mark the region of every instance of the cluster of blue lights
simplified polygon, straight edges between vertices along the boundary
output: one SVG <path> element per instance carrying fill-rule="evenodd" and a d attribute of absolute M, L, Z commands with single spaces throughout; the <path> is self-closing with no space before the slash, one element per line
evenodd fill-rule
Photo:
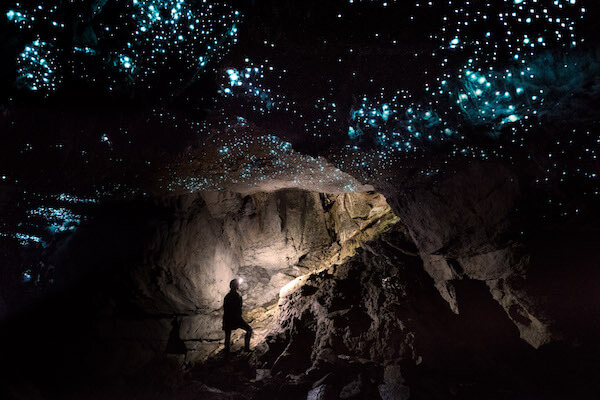
<path fill-rule="evenodd" d="M 512 150 L 526 148 L 528 133 L 551 123 L 574 117 L 568 110 L 585 108 L 585 94 L 600 87 L 597 61 L 581 53 L 584 40 L 578 30 L 587 10 L 576 0 L 504 0 L 500 1 L 444 0 L 419 1 L 407 4 L 398 0 L 378 1 L 350 0 L 330 17 L 338 23 L 362 17 L 360 6 L 405 7 L 404 21 L 433 28 L 414 44 L 395 29 L 352 34 L 355 41 L 340 40 L 327 55 L 320 49 L 299 49 L 297 58 L 277 40 L 267 34 L 251 55 L 241 49 L 219 64 L 230 47 L 237 43 L 242 14 L 226 4 L 202 0 L 124 0 L 105 11 L 105 2 L 97 2 L 91 20 L 77 21 L 86 33 L 76 36 L 68 49 L 60 44 L 66 25 L 59 1 L 51 7 L 16 4 L 5 14 L 8 21 L 22 30 L 36 33 L 16 60 L 20 84 L 30 90 L 51 95 L 59 86 L 65 73 L 87 82 L 109 79 L 106 88 L 110 91 L 132 86 L 146 90 L 183 87 L 193 81 L 199 72 L 210 69 L 217 78 L 218 98 L 211 121 L 187 120 L 162 108 L 153 110 L 153 116 L 169 126 L 197 132 L 210 144 L 177 165 L 170 165 L 160 181 L 164 189 L 175 191 L 217 190 L 235 185 L 289 182 L 300 162 L 313 167 L 315 177 L 303 176 L 301 182 L 318 184 L 349 179 L 343 174 L 334 172 L 319 159 L 300 159 L 289 143 L 263 134 L 248 133 L 253 124 L 276 121 L 285 130 L 332 141 L 332 157 L 338 166 L 366 180 L 384 177 L 392 169 L 422 161 L 422 175 L 436 175 L 444 168 L 425 162 L 434 148 L 450 158 L 481 160 L 512 157 Z M 544 176 L 538 179 L 539 184 L 563 182 L 570 177 L 600 183 L 600 174 L 594 169 L 600 144 L 589 126 L 572 131 L 573 138 L 550 145 L 547 154 L 539 160 Z M 64 207 L 34 208 L 29 215 L 43 219 L 53 232 L 69 231 L 81 218 Z M 98 139 L 117 154 L 122 132 L 106 130 Z M 320 73 L 309 59 L 305 71 L 301 52 L 320 55 L 324 60 L 323 76 L 307 76 Z M 568 170 L 559 160 L 570 156 L 582 162 L 580 167 Z M 371 51 L 384 58 L 381 69 L 361 64 L 375 59 Z M 212 159 L 219 169 L 197 171 L 192 167 L 202 164 Z M 42 237 L 21 235 L 22 242 L 39 243 Z M 108 78 L 95 75 L 94 63 L 102 65 Z M 109 160 L 120 166 L 127 161 L 117 155 Z M 63 198 L 58 200 L 73 203 L 95 200 Z M 68 58 L 66 63 L 57 63 L 57 54 Z M 215 122 L 214 114 L 231 118 Z M 343 184 L 351 191 L 353 183 L 349 180 Z M 321 37 L 308 42 L 319 45 Z M 341 65 L 335 72 L 330 64 Z"/>
<path fill-rule="evenodd" d="M 24 272 L 23 273 L 23 282 L 31 282 L 32 278 L 32 271 L 28 269 Z"/>
<path fill-rule="evenodd" d="M 540 58 L 544 58 L 551 51 L 568 51 L 582 43 L 584 39 L 577 36 L 577 22 L 583 18 L 586 12 L 585 7 L 579 6 L 575 0 L 566 1 L 556 0 L 549 1 L 537 0 L 504 0 L 505 8 L 490 2 L 457 1 L 442 18 L 444 22 L 440 31 L 431 35 L 440 48 L 434 55 L 442 72 L 427 89 L 431 96 L 433 103 L 445 105 L 444 98 L 452 98 L 458 109 L 451 103 L 447 105 L 450 111 L 461 113 L 466 120 L 477 125 L 490 125 L 490 133 L 495 133 L 505 125 L 521 121 L 520 128 L 526 130 L 536 124 L 536 114 L 543 113 L 545 93 L 537 78 L 547 66 L 539 65 Z"/>
<path fill-rule="evenodd" d="M 255 63 L 247 58 L 244 61 L 244 65 L 238 68 L 231 67 L 226 69 L 222 75 L 222 81 L 220 91 L 223 96 L 227 98 L 249 101 L 251 104 L 251 109 L 256 112 L 265 113 L 276 111 L 292 111 L 294 108 L 294 103 L 287 100 L 286 96 L 278 91 L 266 86 L 264 82 L 265 78 L 270 78 L 281 79 L 285 71 L 276 71 L 273 65 L 269 65 L 268 59 L 260 63 Z"/>
<path fill-rule="evenodd" d="M 44 242 L 40 236 L 23 233 L 17 233 L 13 235 L 12 236 L 16 239 L 17 239 L 20 244 L 24 246 L 38 243 L 43 245 L 45 243 Z"/>
<path fill-rule="evenodd" d="M 14 6 L 6 12 L 6 17 L 8 21 L 17 26 L 19 30 L 28 31 L 32 30 L 41 24 L 53 31 L 57 31 L 62 28 L 64 28 L 64 23 L 60 22 L 58 14 L 60 9 L 59 4 L 50 4 L 52 5 L 43 4 L 27 5 L 17 2 Z"/>
<path fill-rule="evenodd" d="M 49 95 L 60 85 L 64 73 L 88 83 L 105 84 L 108 91 L 134 86 L 150 90 L 160 87 L 180 87 L 190 84 L 210 61 L 218 62 L 231 46 L 237 42 L 238 25 L 242 19 L 240 13 L 225 4 L 207 1 L 167 0 L 129 0 L 110 5 L 119 7 L 119 14 L 115 17 L 113 9 L 105 11 L 106 2 L 97 2 L 91 17 L 78 14 L 75 21 L 65 20 L 69 14 L 63 8 L 68 6 L 59 2 L 48 8 L 44 4 L 25 7 L 22 3 L 17 3 L 6 14 L 6 18 L 20 29 L 42 36 L 25 48 L 18 60 L 18 76 L 24 87 Z M 64 36 L 71 34 L 64 31 L 70 23 L 78 27 L 72 47 L 66 48 Z M 58 55 L 67 58 L 60 69 L 53 62 Z M 97 75 L 99 65 L 104 71 L 102 76 Z"/>
<path fill-rule="evenodd" d="M 447 123 L 431 108 L 423 108 L 417 103 L 409 101 L 409 96 L 406 91 L 399 91 L 386 102 L 383 90 L 380 98 L 370 100 L 364 95 L 360 104 L 352 110 L 348 135 L 355 143 L 359 143 L 367 138 L 374 138 L 384 152 L 393 151 L 413 151 L 427 144 L 443 142 L 453 135 L 454 131 L 448 127 Z"/>
<path fill-rule="evenodd" d="M 33 91 L 53 92 L 61 82 L 60 76 L 57 72 L 57 63 L 56 56 L 53 52 L 50 44 L 37 39 L 25 47 L 17 59 L 17 72 L 19 77 L 17 83 L 20 86 L 25 87 Z"/>
<path fill-rule="evenodd" d="M 130 57 L 123 55 L 119 55 L 118 59 L 118 63 L 114 63 L 117 64 L 114 66 L 120 67 L 124 72 L 129 73 L 133 73 L 135 66 L 134 66 Z"/>
<path fill-rule="evenodd" d="M 570 87 L 571 93 L 583 93 L 582 83 L 590 80 L 581 69 L 585 62 L 566 62 L 551 54 L 550 50 L 571 51 L 585 39 L 577 37 L 576 25 L 584 16 L 587 10 L 575 1 L 505 0 L 505 8 L 489 2 L 484 3 L 465 1 L 415 3 L 417 7 L 437 7 L 448 10 L 443 14 L 440 31 L 431 33 L 430 37 L 437 45 L 431 54 L 415 54 L 416 58 L 434 58 L 439 76 L 426 80 L 423 88 L 426 95 L 416 102 L 408 91 L 400 91 L 391 97 L 384 96 L 385 89 L 381 89 L 379 98 L 354 108 L 347 134 L 357 144 L 366 136 L 381 144 L 382 152 L 389 153 L 393 149 L 405 151 L 424 147 L 423 142 L 445 142 L 450 138 L 455 144 L 454 154 L 471 155 L 479 152 L 461 143 L 462 135 L 454 133 L 463 131 L 466 125 L 484 126 L 492 137 L 511 125 L 513 134 L 522 133 L 539 124 L 540 116 L 556 115 L 555 104 L 567 99 L 566 89 L 558 95 L 552 92 L 558 86 Z M 554 76 L 553 80 L 548 80 L 548 75 Z"/>
<path fill-rule="evenodd" d="M 19 11 L 11 10 L 9 10 L 6 14 L 7 17 L 9 21 L 17 23 L 22 23 L 27 21 L 27 19 L 25 15 Z"/>
<path fill-rule="evenodd" d="M 438 30 L 428 35 L 433 44 L 431 52 L 414 54 L 416 59 L 434 59 L 436 70 L 422 72 L 428 78 L 421 89 L 424 95 L 413 89 L 399 89 L 388 96 L 389 88 L 381 88 L 377 97 L 361 95 L 362 102 L 354 105 L 349 118 L 341 114 L 333 98 L 321 97 L 314 99 L 314 112 L 309 113 L 281 88 L 280 82 L 286 81 L 286 71 L 277 69 L 267 61 L 256 65 L 246 60 L 246 66 L 225 68 L 222 75 L 221 94 L 227 99 L 246 98 L 248 111 L 266 114 L 281 109 L 302 120 L 306 134 L 322 137 L 346 123 L 345 129 L 354 149 L 359 150 L 364 143 L 378 143 L 383 157 L 398 152 L 413 152 L 443 143 L 453 143 L 453 154 L 464 156 L 481 156 L 482 152 L 463 144 L 465 126 L 482 126 L 492 137 L 508 129 L 515 135 L 538 125 L 540 116 L 549 116 L 555 97 L 551 99 L 544 76 L 553 68 L 563 83 L 572 81 L 567 71 L 581 70 L 576 63 L 568 63 L 566 71 L 558 71 L 562 62 L 551 55 L 550 51 L 571 51 L 584 41 L 577 36 L 577 24 L 585 15 L 586 9 L 575 1 L 507 0 L 501 5 L 490 2 L 481 3 L 468 0 L 415 2 L 414 8 L 437 8 L 443 11 Z M 386 8 L 398 2 L 374 2 Z M 354 6 L 360 6 L 360 1 L 349 1 Z M 345 14 L 341 11 L 336 18 L 343 19 Z M 582 83 L 587 78 L 579 74 Z M 484 158 L 489 157 L 489 152 L 484 152 Z M 551 85 L 561 85 L 558 80 Z M 398 42 L 392 38 L 393 46 Z"/>
<path fill-rule="evenodd" d="M 9 238 L 15 240 L 22 246 L 37 246 L 46 247 L 53 237 L 58 234 L 74 232 L 86 218 L 82 211 L 98 204 L 101 197 L 108 197 L 110 193 L 98 194 L 97 197 L 81 197 L 73 194 L 63 193 L 52 195 L 44 195 L 37 193 L 29 193 L 27 202 L 30 203 L 21 221 L 17 224 L 19 232 L 12 233 L 0 232 L 0 237 Z M 52 204 L 51 206 L 38 204 Z"/>
<path fill-rule="evenodd" d="M 524 103 L 518 98 L 523 95 L 523 88 L 519 87 L 509 87 L 507 79 L 498 79 L 498 75 L 492 72 L 485 75 L 467 70 L 461 80 L 462 88 L 457 94 L 456 101 L 464 115 L 471 123 L 497 126 L 518 121 L 521 117 L 522 109 L 517 110 L 516 104 L 520 105 Z"/>
<path fill-rule="evenodd" d="M 62 193 L 55 196 L 54 197 L 56 200 L 67 203 L 78 204 L 94 204 L 98 203 L 98 199 L 92 198 L 85 198 L 70 194 L 64 193 Z"/>
<path fill-rule="evenodd" d="M 132 79 L 150 89 L 165 70 L 176 69 L 193 73 L 205 67 L 208 62 L 220 59 L 224 50 L 237 41 L 237 25 L 241 20 L 240 13 L 225 5 L 205 0 L 196 2 L 184 0 L 132 0 L 127 6 L 121 17 L 122 24 L 109 24 L 102 21 L 101 26 L 103 32 L 98 40 L 124 37 L 124 46 L 116 55 L 119 67 L 129 73 Z M 176 78 L 170 77 L 169 85 L 182 85 L 191 77 L 183 75 Z"/>
<path fill-rule="evenodd" d="M 75 231 L 81 222 L 82 216 L 75 213 L 71 210 L 66 208 L 58 208 L 42 206 L 28 212 L 31 217 L 40 217 L 46 220 L 46 225 L 48 226 L 48 230 L 52 233 L 56 233 L 68 231 Z"/>
<path fill-rule="evenodd" d="M 291 144 L 273 135 L 255 136 L 244 121 L 222 121 L 231 135 L 215 137 L 206 145 L 190 154 L 185 164 L 177 163 L 166 167 L 166 175 L 157 180 L 164 182 L 164 189 L 175 192 L 215 191 L 227 187 L 237 187 L 243 190 L 249 190 L 261 186 L 272 190 L 288 187 L 296 187 L 313 191 L 317 188 L 332 187 L 349 192 L 356 191 L 358 184 L 356 180 L 333 166 L 325 160 L 300 154 L 294 151 Z M 190 164 L 190 171 L 185 170 L 186 164 Z M 197 170 L 198 166 L 202 166 L 204 170 Z"/>

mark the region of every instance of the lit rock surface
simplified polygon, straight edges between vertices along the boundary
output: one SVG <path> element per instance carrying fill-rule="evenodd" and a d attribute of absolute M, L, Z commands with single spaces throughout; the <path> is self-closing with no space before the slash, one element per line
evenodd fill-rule
<path fill-rule="evenodd" d="M 115 327 L 109 318 L 103 331 L 111 332 L 111 339 L 123 340 L 118 331 L 144 346 L 146 325 L 156 325 L 147 330 L 155 335 L 151 340 L 154 348 L 143 352 L 161 354 L 162 348 L 184 355 L 184 362 L 195 362 L 205 359 L 223 345 L 221 325 L 223 298 L 229 290 L 229 281 L 234 278 L 243 279 L 240 290 L 244 300 L 244 316 L 254 329 L 253 345 L 261 344 L 273 321 L 280 290 L 297 277 L 331 266 L 354 254 L 360 245 L 397 221 L 384 197 L 373 192 L 337 194 L 323 194 L 298 190 L 284 190 L 270 193 L 243 194 L 223 191 L 166 197 L 155 201 L 162 217 L 156 220 L 145 241 L 142 255 L 125 267 L 131 289 L 126 302 L 147 317 L 131 326 Z M 239 330 L 233 336 L 235 347 L 242 334 Z"/>
<path fill-rule="evenodd" d="M 552 326 L 552 319 L 545 318 L 539 313 L 545 313 L 544 306 L 533 307 L 531 303 L 540 301 L 526 298 L 535 296 L 526 285 L 526 278 L 531 256 L 527 249 L 523 246 L 521 234 L 514 232 L 515 227 L 512 219 L 520 197 L 518 179 L 512 171 L 500 165 L 486 165 L 477 164 L 449 176 L 441 182 L 429 182 L 393 197 L 396 201 L 395 210 L 406 225 L 423 261 L 424 268 L 433 279 L 440 294 L 448 303 L 452 311 L 459 314 L 461 309 L 457 302 L 454 284 L 457 280 L 466 279 L 486 282 L 497 300 L 504 308 L 521 332 L 521 337 L 535 348 L 560 336 Z M 522 282 L 518 290 L 519 296 L 515 296 L 514 282 Z M 515 317 L 517 308 L 521 317 Z"/>
<path fill-rule="evenodd" d="M 70 365 L 78 365 L 80 347 L 90 344 L 89 363 L 80 366 L 102 382 L 116 379 L 166 381 L 180 392 L 186 388 L 208 398 L 329 398 L 436 399 L 477 397 L 482 393 L 554 393 L 556 385 L 538 386 L 558 372 L 569 380 L 590 373 L 548 363 L 549 359 L 571 359 L 573 340 L 587 340 L 580 332 L 589 332 L 597 320 L 574 314 L 568 304 L 585 300 L 591 311 L 595 308 L 593 278 L 587 286 L 565 266 L 571 253 L 584 256 L 576 267 L 594 278 L 595 259 L 586 244 L 594 238 L 555 236 L 529 242 L 512 234 L 511 207 L 485 203 L 486 193 L 493 193 L 504 201 L 518 201 L 516 186 L 502 178 L 505 171 L 498 169 L 485 175 L 485 184 L 472 185 L 483 178 L 468 170 L 449 176 L 459 189 L 441 182 L 426 182 L 383 195 L 371 192 L 327 194 L 288 189 L 269 193 L 202 192 L 155 198 L 145 202 L 110 207 L 55 248 L 52 261 L 61 266 L 57 279 L 67 283 L 71 275 L 88 284 L 73 296 L 82 302 L 68 305 L 64 320 L 49 331 L 55 337 L 64 334 L 63 325 L 82 333 L 69 348 L 74 348 Z M 232 359 L 222 358 L 221 303 L 232 277 L 243 277 L 244 317 L 254 328 L 253 355 L 238 354 L 242 346 L 242 331 L 235 332 Z M 564 285 L 545 279 L 546 273 L 559 274 Z M 90 279 L 98 271 L 106 276 L 90 284 Z M 510 387 L 496 387 L 502 381 L 510 381 Z M 70 307 L 81 310 L 74 319 Z M 178 398 L 175 393 L 162 398 Z M 449 212 L 456 207 L 464 212 Z"/>
<path fill-rule="evenodd" d="M 459 381 L 471 379 L 472 368 L 481 368 L 484 374 L 494 374 L 497 367 L 529 355 L 533 350 L 519 338 L 518 331 L 499 304 L 494 300 L 484 284 L 473 280 L 457 285 L 456 293 L 461 314 L 457 315 L 451 311 L 434 286 L 433 281 L 425 271 L 420 256 L 406 254 L 408 250 L 415 250 L 407 231 L 398 223 L 388 232 L 365 244 L 358 254 L 342 264 L 304 276 L 282 290 L 276 324 L 267 338 L 268 350 L 263 357 L 273 374 L 297 374 L 304 371 L 307 376 L 323 377 L 309 393 L 309 398 L 322 398 L 327 393 L 335 398 L 362 398 L 405 399 L 423 396 L 428 393 L 433 398 L 446 398 L 453 389 L 416 377 L 415 372 L 420 371 L 433 376 L 453 368 L 454 377 Z M 477 392 L 477 387 L 458 389 L 462 395 Z M 487 321 L 476 328 L 472 325 L 482 317 Z M 503 352 L 509 347 L 514 352 Z M 465 363 L 462 358 L 472 360 Z M 434 325 L 440 328 L 429 329 Z"/>

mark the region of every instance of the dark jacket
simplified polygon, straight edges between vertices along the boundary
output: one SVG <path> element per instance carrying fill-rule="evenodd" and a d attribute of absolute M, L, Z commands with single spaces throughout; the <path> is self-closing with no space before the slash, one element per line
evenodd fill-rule
<path fill-rule="evenodd" d="M 223 330 L 231 330 L 236 329 L 243 324 L 245 324 L 242 318 L 242 296 L 235 291 L 230 291 L 225 297 L 223 306 L 224 310 L 223 319 Z"/>

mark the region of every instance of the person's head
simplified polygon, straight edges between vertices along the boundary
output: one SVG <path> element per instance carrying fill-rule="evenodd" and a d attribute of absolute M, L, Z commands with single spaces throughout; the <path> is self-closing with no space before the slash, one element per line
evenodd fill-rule
<path fill-rule="evenodd" d="M 237 279 L 232 279 L 230 283 L 230 289 L 233 290 L 237 290 L 239 287 L 239 280 Z"/>

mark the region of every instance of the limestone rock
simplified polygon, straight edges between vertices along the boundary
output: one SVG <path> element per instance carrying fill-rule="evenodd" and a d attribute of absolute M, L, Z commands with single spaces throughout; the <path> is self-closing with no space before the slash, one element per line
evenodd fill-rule
<path fill-rule="evenodd" d="M 337 397 L 333 393 L 331 386 L 325 385 L 321 385 L 311 390 L 310 390 L 305 400 L 333 400 Z"/>
<path fill-rule="evenodd" d="M 406 386 L 401 370 L 401 366 L 392 364 L 385 367 L 384 374 L 384 383 L 378 386 L 379 393 L 382 399 L 383 400 L 407 400 L 410 396 L 410 389 Z"/>
<path fill-rule="evenodd" d="M 354 253 L 360 244 L 386 229 L 397 221 L 384 197 L 375 193 L 327 194 L 293 190 L 283 190 L 279 192 L 243 194 L 224 191 L 158 198 L 154 200 L 154 207 L 160 210 L 145 242 L 142 256 L 131 257 L 131 264 L 123 267 L 128 294 L 128 306 L 146 315 L 169 320 L 168 316 L 177 315 L 178 335 L 168 340 L 171 350 L 175 342 L 182 341 L 183 345 L 176 345 L 178 354 L 185 351 L 188 362 L 204 359 L 214 352 L 218 352 L 223 340 L 221 325 L 223 299 L 229 288 L 229 281 L 235 277 L 243 279 L 240 288 L 244 301 L 244 316 L 255 328 L 252 346 L 258 346 L 270 328 L 280 291 L 297 277 L 341 262 Z M 167 326 L 161 329 L 161 343 L 166 344 L 172 329 Z M 239 332 L 233 332 L 233 340 L 236 344 L 241 337 Z"/>
<path fill-rule="evenodd" d="M 322 364 L 334 364 L 334 354 L 350 354 L 370 360 L 380 360 L 401 357 L 417 360 L 414 344 L 414 335 L 404 324 L 402 306 L 410 296 L 412 281 L 411 273 L 424 274 L 420 259 L 400 253 L 384 240 L 376 243 L 377 249 L 372 255 L 363 249 L 361 258 L 357 256 L 346 262 L 323 271 L 298 278 L 283 289 L 281 293 L 277 326 L 272 334 L 288 337 L 288 347 L 276 364 L 278 368 L 286 368 L 281 359 L 293 360 L 294 340 L 309 341 L 302 349 L 312 348 L 312 355 L 302 350 L 304 356 L 310 356 L 314 366 Z M 395 237 L 401 242 L 400 227 L 385 240 Z M 386 258 L 385 251 L 390 251 L 396 254 L 393 262 Z M 441 298 L 435 307 L 442 307 Z M 307 292 L 306 287 L 316 288 Z M 415 283 L 412 290 L 419 285 Z"/>
<path fill-rule="evenodd" d="M 290 190 L 272 193 L 257 193 L 245 196 L 239 194 L 220 192 L 165 199 L 165 205 L 174 215 L 173 221 L 160 227 L 145 256 L 147 261 L 135 270 L 141 304 L 145 309 L 157 312 L 188 312 L 196 310 L 214 310 L 219 308 L 223 297 L 228 290 L 228 283 L 235 275 L 244 278 L 241 290 L 246 293 L 245 305 L 250 309 L 269 302 L 276 298 L 281 287 L 303 272 L 296 265 L 312 269 L 350 255 L 360 242 L 368 238 L 362 231 L 390 213 L 390 209 L 381 195 L 367 193 L 330 195 Z M 325 197 L 331 205 L 327 211 L 322 208 Z M 352 243 L 345 245 L 352 237 Z"/>
<path fill-rule="evenodd" d="M 534 313 L 539 313 L 540 309 L 536 310 L 534 304 L 527 300 L 530 296 L 513 288 L 510 281 L 501 280 L 491 280 L 487 282 L 494 299 L 500 303 L 519 330 L 521 338 L 534 347 L 537 348 L 554 340 L 560 339 L 560 335 L 552 331 L 551 326 L 551 321 L 539 316 L 535 317 Z"/>
<path fill-rule="evenodd" d="M 523 274 L 526 270 L 529 262 L 529 257 L 522 247 L 512 246 L 482 254 L 478 254 L 470 257 L 461 257 L 456 259 L 462 268 L 463 274 L 471 279 L 484 280 L 495 280 Z"/>

